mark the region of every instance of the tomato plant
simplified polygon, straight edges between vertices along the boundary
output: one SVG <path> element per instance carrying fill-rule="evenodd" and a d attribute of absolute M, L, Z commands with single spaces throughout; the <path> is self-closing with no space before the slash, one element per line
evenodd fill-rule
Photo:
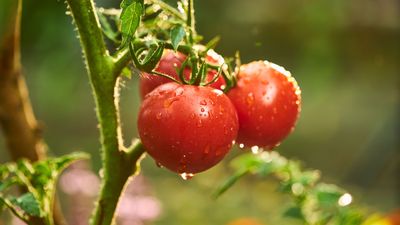
<path fill-rule="evenodd" d="M 230 149 L 237 135 L 238 127 L 238 121 L 236 111 L 233 106 L 228 97 L 219 90 L 208 87 L 186 85 L 182 85 L 172 82 L 160 86 L 146 96 L 141 106 L 138 119 L 138 128 L 141 139 L 148 153 L 155 159 L 158 164 L 178 173 L 197 173 L 207 169 L 218 163 Z"/>
<path fill-rule="evenodd" d="M 165 51 L 156 68 L 155 69 L 156 71 L 167 75 L 173 77 L 171 78 L 179 79 L 178 75 L 178 71 L 182 66 L 187 57 L 185 54 L 171 50 L 165 50 Z M 150 92 L 158 86 L 162 84 L 170 82 L 171 80 L 165 77 L 160 76 L 153 74 L 144 72 L 141 76 L 140 83 L 140 95 L 143 100 L 144 96 Z M 219 66 L 224 63 L 224 59 L 218 54 L 212 50 L 207 50 L 206 61 Z M 220 75 L 215 81 L 208 86 L 219 89 L 225 84 L 224 80 Z M 212 81 L 215 76 L 218 76 L 216 69 L 209 69 L 206 78 L 205 83 Z M 184 78 L 189 79 L 191 75 L 191 71 L 190 67 L 186 66 L 183 70 Z"/>
<path fill-rule="evenodd" d="M 300 90 L 295 80 L 288 71 L 275 64 L 264 61 L 256 61 L 245 65 L 241 66 L 238 76 L 237 86 L 232 89 L 228 94 L 237 111 L 240 125 L 237 142 L 248 147 L 256 146 L 263 147 L 272 148 L 279 144 L 293 129 L 300 112 Z"/>

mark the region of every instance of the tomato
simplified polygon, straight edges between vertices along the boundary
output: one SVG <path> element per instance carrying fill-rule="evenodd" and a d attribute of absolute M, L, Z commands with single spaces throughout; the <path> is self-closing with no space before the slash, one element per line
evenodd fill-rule
<path fill-rule="evenodd" d="M 301 92 L 297 83 L 290 73 L 283 68 L 275 64 L 264 61 L 255 61 L 240 67 L 237 85 L 227 93 L 237 111 L 239 119 L 239 130 L 237 142 L 243 146 L 250 147 L 254 146 L 272 148 L 276 146 L 293 130 L 300 111 Z"/>
<path fill-rule="evenodd" d="M 157 71 L 168 75 L 174 78 L 179 80 L 177 71 L 182 65 L 187 56 L 179 52 L 175 52 L 171 50 L 165 50 L 163 55 L 159 63 L 155 69 Z M 143 73 L 140 80 L 140 95 L 143 100 L 144 96 L 160 85 L 166 83 L 171 82 L 170 79 L 155 75 L 147 73 Z M 223 58 L 212 50 L 207 51 L 206 61 L 216 65 L 220 65 L 224 62 Z M 225 85 L 225 81 L 221 75 L 215 82 L 208 86 L 218 89 L 222 89 L 221 86 Z M 217 74 L 217 70 L 209 70 L 207 76 L 206 82 L 211 81 Z M 189 79 L 191 72 L 191 68 L 185 68 L 183 73 L 184 73 L 185 78 Z"/>
<path fill-rule="evenodd" d="M 154 158 L 157 164 L 165 167 L 172 171 L 179 173 L 194 174 L 208 169 L 216 164 L 223 159 L 230 149 L 237 135 L 239 125 L 236 111 L 228 97 L 219 90 L 209 87 L 185 85 L 178 84 L 174 82 L 161 85 L 147 95 L 142 103 L 139 113 L 138 120 L 138 131 L 143 144 L 148 154 Z"/>

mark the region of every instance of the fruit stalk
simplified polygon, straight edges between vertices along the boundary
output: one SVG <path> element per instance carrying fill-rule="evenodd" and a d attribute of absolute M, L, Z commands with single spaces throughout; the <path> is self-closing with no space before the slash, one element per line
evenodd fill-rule
<path fill-rule="evenodd" d="M 120 67 L 115 59 L 109 55 L 104 42 L 99 22 L 95 12 L 94 2 L 90 0 L 67 0 L 68 5 L 78 30 L 81 44 L 85 58 L 89 77 L 96 105 L 96 113 L 99 123 L 102 150 L 103 176 L 100 195 L 90 222 L 91 225 L 107 225 L 112 224 L 116 207 L 122 191 L 129 177 L 137 171 L 139 162 L 144 151 L 140 141 L 135 142 L 128 150 L 123 146 L 119 123 L 118 100 L 114 92 L 118 85 L 117 78 L 123 67 Z"/>

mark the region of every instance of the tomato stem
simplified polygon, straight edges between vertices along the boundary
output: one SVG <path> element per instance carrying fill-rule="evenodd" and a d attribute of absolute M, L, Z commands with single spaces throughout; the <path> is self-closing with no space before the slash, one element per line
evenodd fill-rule
<path fill-rule="evenodd" d="M 96 105 L 96 113 L 99 123 L 101 140 L 102 158 L 104 177 L 102 181 L 100 195 L 90 222 L 91 225 L 107 225 L 112 224 L 116 207 L 120 196 L 129 177 L 135 173 L 138 169 L 138 164 L 144 151 L 142 146 L 138 140 L 128 152 L 123 144 L 119 120 L 118 99 L 118 94 L 114 94 L 118 89 L 118 76 L 127 63 L 129 51 L 123 52 L 115 57 L 111 57 L 108 52 L 105 45 L 102 32 L 95 11 L 93 0 L 67 0 L 67 2 L 78 30 L 81 44 L 85 58 L 91 85 Z"/>

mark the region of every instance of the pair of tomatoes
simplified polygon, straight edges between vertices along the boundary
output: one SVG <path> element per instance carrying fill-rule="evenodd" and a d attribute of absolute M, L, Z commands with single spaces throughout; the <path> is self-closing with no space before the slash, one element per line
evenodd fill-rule
<path fill-rule="evenodd" d="M 280 66 L 264 61 L 257 61 L 241 66 L 237 78 L 237 85 L 225 95 L 220 89 L 225 83 L 222 76 L 209 86 L 202 86 L 182 85 L 152 74 L 143 74 L 140 87 L 143 100 L 138 117 L 138 127 L 140 138 L 147 151 L 156 161 L 160 165 L 180 174 L 193 174 L 209 169 L 223 159 L 235 142 L 246 147 L 265 147 L 271 149 L 290 133 L 296 122 L 300 109 L 300 89 L 292 76 Z M 182 64 L 186 56 L 172 51 L 166 51 L 155 70 L 178 79 L 177 70 Z M 211 51 L 205 59 L 210 62 L 221 64 L 221 57 Z M 211 80 L 216 75 L 216 71 L 210 70 L 206 79 Z M 184 73 L 190 74 L 190 68 L 186 68 Z"/>

